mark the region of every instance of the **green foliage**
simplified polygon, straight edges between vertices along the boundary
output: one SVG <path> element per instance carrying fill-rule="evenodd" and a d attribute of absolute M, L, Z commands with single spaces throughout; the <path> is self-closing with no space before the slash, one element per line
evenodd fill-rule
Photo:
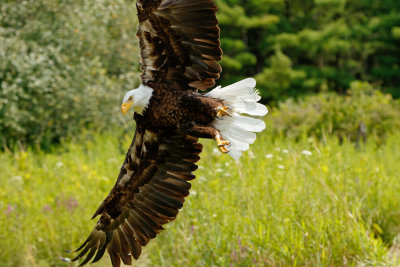
<path fill-rule="evenodd" d="M 165 230 L 145 248 L 139 261 L 135 266 L 359 266 L 397 266 L 400 262 L 398 257 L 400 222 L 398 208 L 400 144 L 399 135 L 389 137 L 386 145 L 377 147 L 372 141 L 358 149 L 346 142 L 340 147 L 335 139 L 328 138 L 324 144 L 310 140 L 298 142 L 288 139 L 272 140 L 265 131 L 239 162 L 235 162 L 227 156 L 220 153 L 213 142 L 207 142 L 188 198 L 176 221 L 168 224 Z M 12 154 L 0 153 L 0 237 L 1 241 L 0 260 L 2 266 L 30 266 L 35 267 L 66 266 L 59 260 L 59 256 L 70 256 L 63 249 L 76 249 L 90 232 L 95 223 L 89 219 L 97 207 L 106 196 L 113 185 L 126 150 L 118 148 L 128 146 L 131 137 L 121 138 L 114 135 L 88 136 L 80 142 L 66 143 L 52 153 L 22 151 Z M 109 256 L 105 255 L 104 259 L 92 267 L 110 265 Z"/>
<path fill-rule="evenodd" d="M 51 144 L 59 142 L 61 138 L 76 134 L 85 128 L 101 129 L 120 120 L 117 116 L 119 104 L 125 90 L 133 87 L 137 80 L 135 67 L 138 57 L 134 22 L 131 18 L 136 16 L 135 5 L 124 1 L 82 1 L 68 2 L 60 0 L 45 0 L 41 1 L 9 1 L 1 5 L 0 12 L 0 132 L 0 145 L 10 147 L 20 144 L 35 144 L 48 149 Z"/>
<path fill-rule="evenodd" d="M 306 73 L 303 71 L 294 70 L 292 67 L 292 61 L 278 49 L 276 53 L 269 59 L 270 63 L 270 67 L 264 68 L 262 72 L 256 75 L 255 77 L 257 81 L 257 88 L 261 88 L 260 92 L 262 96 L 266 99 L 271 99 L 278 100 L 285 99 L 290 96 L 293 96 L 293 92 L 289 92 L 288 90 L 296 86 L 296 81 L 306 78 Z M 298 90 L 296 95 L 302 91 Z"/>
<path fill-rule="evenodd" d="M 265 36 L 267 29 L 279 21 L 279 16 L 272 14 L 268 14 L 260 5 L 260 1 L 249 1 L 243 6 L 240 1 L 218 0 L 217 3 L 219 7 L 218 19 L 221 30 L 221 44 L 224 54 L 221 64 L 223 68 L 223 76 L 221 82 L 227 84 L 236 81 L 240 78 L 252 76 L 262 67 L 264 63 L 262 57 L 271 49 L 266 49 L 265 45 L 262 41 Z M 248 10 L 254 8 L 254 12 L 249 12 Z"/>
<path fill-rule="evenodd" d="M 399 26 L 400 22 L 400 2 L 396 0 L 382 1 L 368 0 L 364 1 L 352 0 L 254 0 L 250 1 L 238 0 L 218 0 L 220 11 L 219 17 L 221 26 L 222 44 L 226 55 L 222 63 L 224 70 L 222 83 L 226 84 L 245 76 L 255 76 L 265 101 L 278 101 L 290 96 L 297 96 L 327 89 L 341 93 L 355 80 L 362 80 L 375 83 L 379 82 L 385 90 L 396 97 L 400 96 L 399 64 L 400 58 Z M 235 57 L 244 52 L 252 54 L 255 60 L 241 62 Z"/>
<path fill-rule="evenodd" d="M 136 35 L 136 10 L 134 1 L 118 0 L 71 1 L 57 0 L 16 1 L 5 0 L 0 7 L 0 147 L 16 147 L 20 144 L 36 145 L 46 149 L 63 138 L 74 136 L 86 128 L 102 129 L 120 122 L 118 107 L 124 92 L 138 84 L 139 56 Z M 395 98 L 400 96 L 399 64 L 400 60 L 400 2 L 396 0 L 379 1 L 371 0 L 360 1 L 356 0 L 217 0 L 219 25 L 221 29 L 221 43 L 224 53 L 222 64 L 224 70 L 219 83 L 225 85 L 249 76 L 256 77 L 263 100 L 273 105 L 287 98 L 323 91 L 335 91 L 343 94 L 353 81 L 361 80 L 379 84 L 384 91 L 392 94 Z"/>
<path fill-rule="evenodd" d="M 336 135 L 340 140 L 347 139 L 353 141 L 358 141 L 363 137 L 364 127 L 366 127 L 367 137 L 374 139 L 378 142 L 382 142 L 388 134 L 396 132 L 400 127 L 400 101 L 392 99 L 391 95 L 382 93 L 371 85 L 365 82 L 353 81 L 347 95 L 339 95 L 335 93 L 327 93 L 316 95 L 306 97 L 297 101 L 289 99 L 279 104 L 278 109 L 275 109 L 270 116 L 271 122 L 271 128 L 275 135 L 283 135 L 290 138 L 294 138 L 298 140 L 304 137 L 313 136 L 319 139 L 325 139 L 327 135 Z"/>

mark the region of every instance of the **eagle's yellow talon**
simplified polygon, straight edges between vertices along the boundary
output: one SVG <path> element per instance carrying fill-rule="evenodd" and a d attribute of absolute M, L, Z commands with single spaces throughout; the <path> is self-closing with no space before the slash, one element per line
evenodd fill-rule
<path fill-rule="evenodd" d="M 230 142 L 226 140 L 219 140 L 219 142 L 217 142 L 218 146 L 225 146 L 225 145 L 229 146 L 230 144 Z"/>
<path fill-rule="evenodd" d="M 228 153 L 229 151 L 229 149 L 225 146 L 228 146 L 229 147 L 231 143 L 230 142 L 230 141 L 222 139 L 223 138 L 216 138 L 216 141 L 220 151 L 223 153 Z"/>
<path fill-rule="evenodd" d="M 228 150 L 225 146 L 219 146 L 219 150 L 223 153 L 228 153 L 229 152 L 229 148 Z"/>
<path fill-rule="evenodd" d="M 218 118 L 222 118 L 224 116 L 231 116 L 229 117 L 233 116 L 228 112 L 229 108 L 225 106 L 218 108 L 217 116 Z"/>

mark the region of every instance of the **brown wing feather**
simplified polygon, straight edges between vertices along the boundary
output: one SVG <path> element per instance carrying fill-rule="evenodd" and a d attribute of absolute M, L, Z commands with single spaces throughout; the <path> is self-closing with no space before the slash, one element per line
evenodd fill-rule
<path fill-rule="evenodd" d="M 194 178 L 193 171 L 197 169 L 196 163 L 199 159 L 199 155 L 202 149 L 202 145 L 198 143 L 196 138 L 178 133 L 174 130 L 165 130 L 155 133 L 145 129 L 142 124 L 138 123 L 134 138 L 127 154 L 116 183 L 110 193 L 97 210 L 93 217 L 100 215 L 98 222 L 86 241 L 75 251 L 80 253 L 72 261 L 83 259 L 79 267 L 90 261 L 97 262 L 103 255 L 107 249 L 113 266 L 120 266 L 121 261 L 128 265 L 132 263 L 132 256 L 136 259 L 141 255 L 141 247 L 145 245 L 163 229 L 162 225 L 175 219 L 184 202 L 184 198 L 188 196 L 191 185 L 188 181 Z"/>
<path fill-rule="evenodd" d="M 141 49 L 142 76 L 142 83 L 157 89 L 157 83 L 169 83 L 170 87 L 178 90 L 195 89 L 205 90 L 213 86 L 221 71 L 221 66 L 216 62 L 221 60 L 222 52 L 220 47 L 218 22 L 215 15 L 217 8 L 212 0 L 137 0 L 139 24 L 138 36 Z"/>

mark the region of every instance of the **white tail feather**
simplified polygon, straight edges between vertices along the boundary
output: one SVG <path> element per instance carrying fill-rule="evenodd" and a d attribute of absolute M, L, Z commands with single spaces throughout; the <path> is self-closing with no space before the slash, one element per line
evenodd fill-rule
<path fill-rule="evenodd" d="M 234 108 L 236 112 L 241 113 L 246 113 L 250 115 L 258 116 L 262 116 L 266 115 L 268 111 L 266 107 L 263 105 L 259 103 L 249 102 L 236 102 L 231 105 L 233 110 Z"/>
<path fill-rule="evenodd" d="M 248 131 L 256 132 L 260 132 L 264 130 L 266 126 L 264 122 L 264 121 L 250 117 L 244 116 L 242 116 L 238 115 L 240 116 L 235 116 L 233 121 L 233 125 L 240 128 L 244 129 Z"/>
<path fill-rule="evenodd" d="M 207 93 L 207 96 L 222 99 L 230 110 L 232 117 L 228 116 L 225 116 L 221 119 L 216 119 L 213 124 L 214 127 L 219 130 L 222 136 L 223 137 L 231 142 L 230 150 L 228 153 L 232 158 L 237 159 L 241 156 L 242 151 L 245 151 L 249 149 L 249 145 L 255 141 L 257 135 L 253 132 L 261 132 L 266 128 L 264 121 L 250 117 L 240 115 L 240 113 L 257 116 L 262 116 L 266 115 L 268 111 L 266 107 L 258 102 L 261 98 L 258 91 L 255 89 L 256 81 L 252 78 L 248 78 L 225 87 L 218 87 Z"/>

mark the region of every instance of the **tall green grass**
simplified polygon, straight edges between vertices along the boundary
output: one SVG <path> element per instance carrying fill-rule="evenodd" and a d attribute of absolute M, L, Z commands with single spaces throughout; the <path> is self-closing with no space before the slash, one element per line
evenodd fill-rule
<path fill-rule="evenodd" d="M 385 145 L 378 147 L 373 143 L 368 143 L 356 150 L 353 144 L 345 143 L 341 145 L 334 139 L 329 139 L 324 145 L 309 139 L 297 143 L 289 140 L 272 141 L 265 132 L 238 163 L 218 152 L 213 142 L 205 141 L 205 145 L 190 195 L 176 221 L 167 225 L 166 229 L 145 248 L 137 266 L 346 266 L 395 265 L 399 264 L 400 203 L 399 199 L 400 185 L 400 136 L 390 136 Z M 120 138 L 110 135 L 95 135 L 80 142 L 71 142 L 49 153 L 25 151 L 11 154 L 5 152 L 0 155 L 0 266 L 69 266 L 59 260 L 59 256 L 68 256 L 62 250 L 76 248 L 87 236 L 96 222 L 88 220 L 112 187 L 131 137 Z M 97 266 L 109 266 L 109 260 L 107 255 Z"/>

